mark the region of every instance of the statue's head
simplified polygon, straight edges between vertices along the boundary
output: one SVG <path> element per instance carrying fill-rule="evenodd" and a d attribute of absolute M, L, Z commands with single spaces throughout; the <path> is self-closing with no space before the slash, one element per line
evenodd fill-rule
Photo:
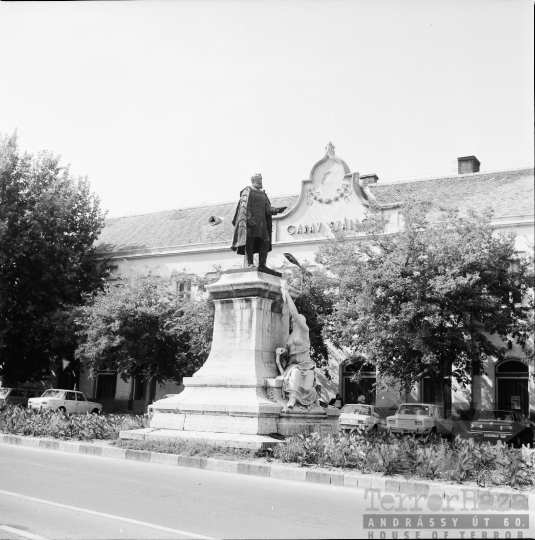
<path fill-rule="evenodd" d="M 251 183 L 254 187 L 258 189 L 262 189 L 262 178 L 261 174 L 256 174 L 251 177 Z"/>

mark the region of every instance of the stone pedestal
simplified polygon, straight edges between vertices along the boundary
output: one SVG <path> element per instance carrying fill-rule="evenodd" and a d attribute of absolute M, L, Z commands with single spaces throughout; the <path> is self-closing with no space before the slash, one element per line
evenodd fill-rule
<path fill-rule="evenodd" d="M 285 345 L 289 331 L 289 309 L 282 299 L 279 276 L 249 268 L 224 273 L 218 282 L 207 287 L 214 299 L 215 305 L 214 333 L 211 352 L 203 367 L 191 377 L 183 379 L 185 388 L 181 394 L 155 402 L 152 406 L 151 431 L 144 434 L 144 438 L 156 438 L 158 430 L 176 430 L 195 433 L 195 439 L 204 432 L 207 440 L 221 441 L 221 434 L 228 434 L 233 438 L 244 435 L 257 436 L 260 441 L 270 434 L 288 435 L 308 431 L 337 431 L 339 410 L 318 407 L 308 410 L 298 407 L 288 415 L 284 411 L 285 402 L 282 396 L 279 375 L 275 360 L 275 350 Z M 133 432 L 121 432 L 121 438 L 133 438 Z"/>

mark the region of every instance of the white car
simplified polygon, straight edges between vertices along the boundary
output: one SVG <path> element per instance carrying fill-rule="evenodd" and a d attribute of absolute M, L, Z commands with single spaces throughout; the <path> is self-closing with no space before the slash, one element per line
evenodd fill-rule
<path fill-rule="evenodd" d="M 51 409 L 55 411 L 65 412 L 70 414 L 75 413 L 91 413 L 100 414 L 102 408 L 101 404 L 93 402 L 87 400 L 82 392 L 59 389 L 50 389 L 45 391 L 41 397 L 37 398 L 32 398 L 28 400 L 28 407 L 34 410 Z"/>
<path fill-rule="evenodd" d="M 358 404 L 347 404 L 342 408 L 339 420 L 340 431 L 344 431 L 352 429 L 359 429 L 367 431 L 385 431 L 387 427 L 385 415 L 380 409 L 372 405 Z"/>
<path fill-rule="evenodd" d="M 407 403 L 399 406 L 395 415 L 388 417 L 387 422 L 388 429 L 391 433 L 408 434 L 428 434 L 432 433 L 449 436 L 453 433 L 454 422 L 450 420 L 445 419 L 440 406 L 432 404 L 418 403 Z"/>

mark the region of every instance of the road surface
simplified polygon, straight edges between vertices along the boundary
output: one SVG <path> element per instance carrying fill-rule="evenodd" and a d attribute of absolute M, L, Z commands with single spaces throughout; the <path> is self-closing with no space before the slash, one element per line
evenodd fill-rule
<path fill-rule="evenodd" d="M 363 530 L 363 514 L 369 514 L 370 498 L 366 498 L 363 490 L 226 473 L 69 453 L 0 444 L 0 539 L 18 540 L 93 539 L 262 538 L 369 538 L 369 530 Z M 448 538 L 462 537 L 456 530 L 449 530 Z M 417 538 L 415 530 L 406 537 L 402 531 L 398 538 Z M 421 531 L 420 538 L 431 538 L 431 531 Z M 372 538 L 381 538 L 380 531 L 375 530 Z M 386 538 L 392 538 L 392 531 L 385 531 Z M 516 532 L 509 528 L 513 538 L 518 538 Z M 445 538 L 443 529 L 437 538 Z M 469 531 L 464 537 L 472 537 Z M 526 529 L 524 537 L 529 537 Z"/>

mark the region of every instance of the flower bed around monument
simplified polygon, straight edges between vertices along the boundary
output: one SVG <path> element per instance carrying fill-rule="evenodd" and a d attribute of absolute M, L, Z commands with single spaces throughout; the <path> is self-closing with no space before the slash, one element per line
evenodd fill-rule
<path fill-rule="evenodd" d="M 517 449 L 501 445 L 491 445 L 487 443 L 476 443 L 471 439 L 457 439 L 449 441 L 433 436 L 417 438 L 413 436 L 393 436 L 386 434 L 358 434 L 327 436 L 312 434 L 288 438 L 285 444 L 275 448 L 273 454 L 274 458 L 287 463 L 294 463 L 304 466 L 330 467 L 359 470 L 364 473 L 381 473 L 388 476 L 397 474 L 424 479 L 452 481 L 456 483 L 474 482 L 483 487 L 506 485 L 517 487 L 535 487 L 535 454 L 526 449 Z"/>
<path fill-rule="evenodd" d="M 49 437 L 61 439 L 73 439 L 87 441 L 97 439 L 104 439 L 113 440 L 118 438 L 119 431 L 148 427 L 148 417 L 139 415 L 113 414 L 79 414 L 69 415 L 51 410 L 35 411 L 18 406 L 8 405 L 0 407 L 0 433 L 38 437 Z"/>

